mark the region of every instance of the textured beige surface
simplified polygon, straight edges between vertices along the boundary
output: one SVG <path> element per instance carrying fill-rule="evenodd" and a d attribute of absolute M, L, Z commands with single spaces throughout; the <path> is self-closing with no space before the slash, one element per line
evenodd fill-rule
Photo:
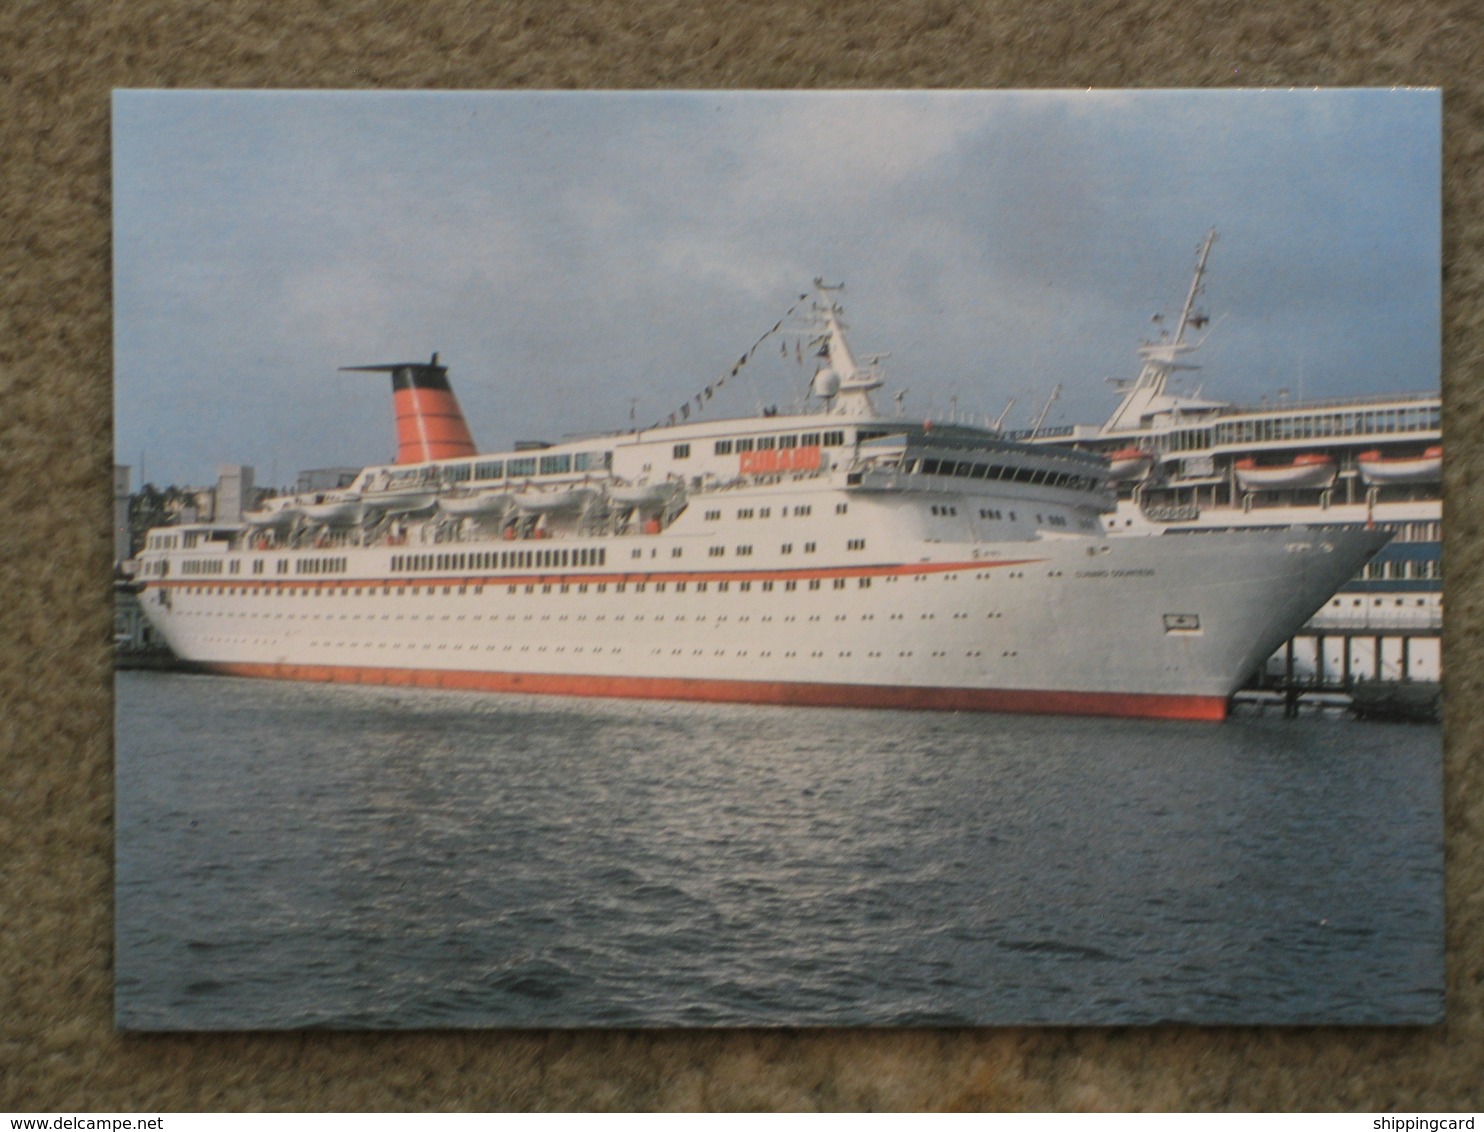
<path fill-rule="evenodd" d="M 0 8 L 0 508 L 0 862 L 0 1109 L 845 1108 L 1479 1108 L 1484 1077 L 1484 918 L 1481 914 L 1479 659 L 1481 518 L 1480 359 L 1483 342 L 1484 221 L 1479 156 L 1484 143 L 1484 17 L 1474 0 L 1388 0 L 1371 4 L 1287 0 L 957 4 L 926 2 L 490 3 L 206 0 L 11 0 Z M 111 716 L 107 576 L 110 535 L 109 89 L 116 86 L 361 87 L 1265 86 L 1439 84 L 1445 91 L 1445 390 L 1447 409 L 1449 1024 L 1434 1030 L 1249 1030 L 713 1032 L 117 1037 L 111 1029 Z"/>

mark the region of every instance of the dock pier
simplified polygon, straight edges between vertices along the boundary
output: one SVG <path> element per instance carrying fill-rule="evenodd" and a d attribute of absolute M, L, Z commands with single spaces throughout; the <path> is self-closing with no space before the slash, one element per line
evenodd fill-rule
<path fill-rule="evenodd" d="M 1333 617 L 1317 619 L 1284 645 L 1234 698 L 1234 702 L 1263 705 L 1281 701 L 1285 718 L 1296 718 L 1303 706 L 1344 706 L 1363 718 L 1437 718 L 1441 708 L 1441 618 L 1438 612 L 1400 624 L 1377 623 L 1375 618 L 1361 617 L 1349 622 Z"/>

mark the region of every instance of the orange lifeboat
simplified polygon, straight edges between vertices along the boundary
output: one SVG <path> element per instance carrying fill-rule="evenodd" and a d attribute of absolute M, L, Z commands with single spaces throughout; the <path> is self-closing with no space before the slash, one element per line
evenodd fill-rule
<path fill-rule="evenodd" d="M 1239 486 L 1245 491 L 1284 489 L 1326 489 L 1333 485 L 1337 472 L 1335 460 L 1329 456 L 1318 454 L 1299 454 L 1286 464 L 1259 465 L 1253 456 L 1237 460 L 1234 465 Z"/>
<path fill-rule="evenodd" d="M 1370 485 L 1428 483 L 1438 482 L 1441 477 L 1442 445 L 1429 446 L 1420 456 L 1385 457 L 1379 450 L 1363 452 L 1357 458 L 1357 466 L 1364 482 Z"/>
<path fill-rule="evenodd" d="M 1113 452 L 1108 457 L 1110 465 L 1109 477 L 1112 482 L 1128 482 L 1143 479 L 1153 466 L 1153 455 L 1136 447 L 1126 447 Z"/>

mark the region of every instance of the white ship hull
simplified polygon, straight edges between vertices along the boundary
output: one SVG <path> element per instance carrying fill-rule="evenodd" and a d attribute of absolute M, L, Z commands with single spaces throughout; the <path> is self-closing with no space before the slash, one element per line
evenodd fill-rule
<path fill-rule="evenodd" d="M 389 549 L 344 549 L 346 572 L 332 580 L 220 579 L 151 583 L 142 601 L 152 621 L 181 659 L 223 673 L 292 679 L 572 694 L 797 704 L 993 710 L 1222 719 L 1229 695 L 1385 538 L 1358 530 L 1120 539 L 1051 538 L 1023 544 L 937 547 L 937 560 L 752 570 L 569 570 L 501 572 L 476 567 L 405 575 L 392 570 Z M 673 539 L 610 539 L 613 555 L 633 544 L 666 559 Z"/>

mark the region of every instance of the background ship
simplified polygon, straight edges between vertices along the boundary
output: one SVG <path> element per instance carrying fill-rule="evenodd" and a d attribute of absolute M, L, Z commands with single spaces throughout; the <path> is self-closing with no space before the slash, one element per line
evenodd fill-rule
<path fill-rule="evenodd" d="M 1392 540 L 1267 664 L 1267 676 L 1337 687 L 1360 681 L 1437 683 L 1441 678 L 1442 570 L 1441 543 L 1441 397 L 1436 391 L 1313 401 L 1280 399 L 1254 407 L 1231 404 L 1176 390 L 1176 374 L 1200 368 L 1190 360 L 1206 339 L 1193 337 L 1209 321 L 1196 309 L 1216 232 L 1210 232 L 1201 246 L 1194 276 L 1173 331 L 1141 347 L 1142 368 L 1135 379 L 1122 385 L 1119 406 L 1104 424 L 1038 428 L 1018 435 L 1036 444 L 1066 445 L 1107 456 L 1119 504 L 1108 525 L 1114 535 L 1257 529 L 1303 524 L 1321 528 L 1359 524 L 1390 532 Z"/>

